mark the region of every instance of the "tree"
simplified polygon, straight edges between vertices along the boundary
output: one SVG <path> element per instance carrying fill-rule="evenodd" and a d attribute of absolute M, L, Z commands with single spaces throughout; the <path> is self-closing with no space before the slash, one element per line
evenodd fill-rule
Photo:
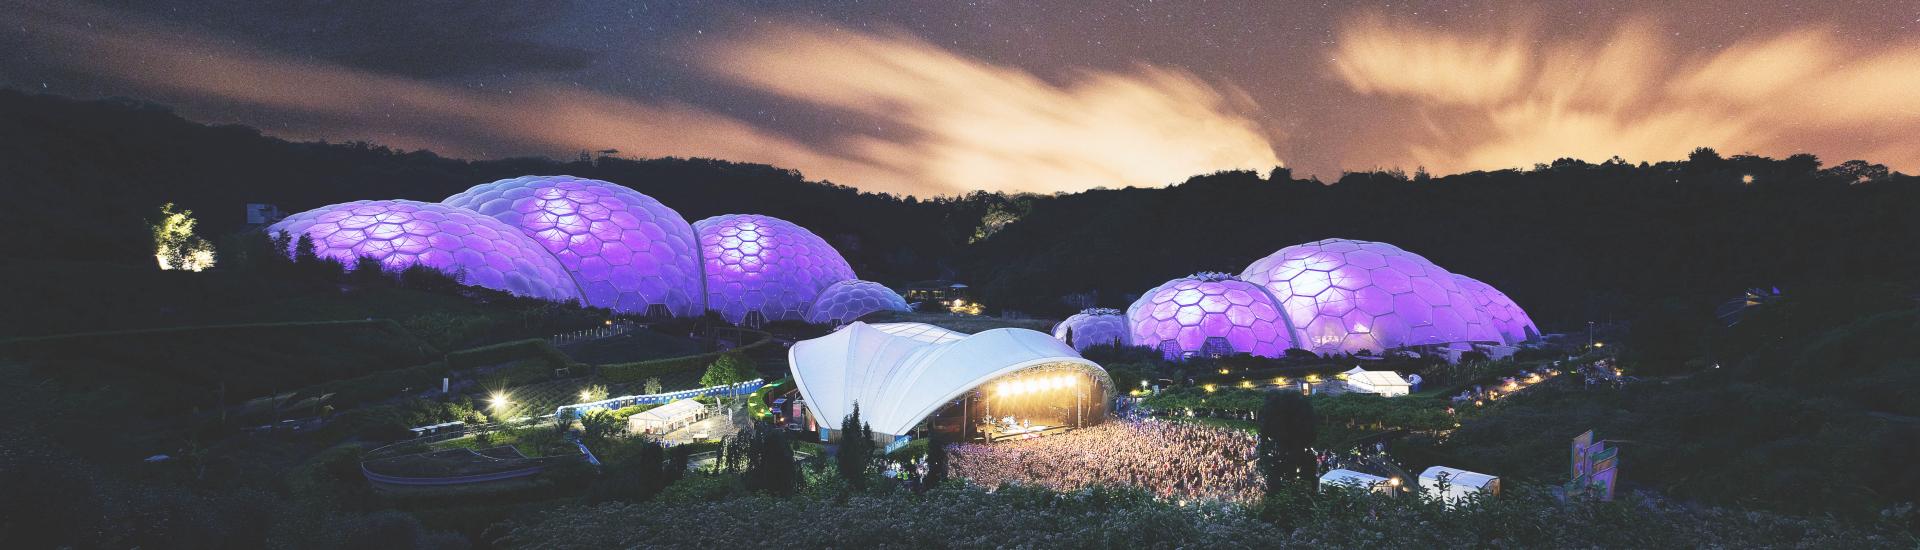
<path fill-rule="evenodd" d="M 174 203 L 167 203 L 160 208 L 161 220 L 151 225 L 152 237 L 156 260 L 162 270 L 200 271 L 213 266 L 215 262 L 214 249 L 211 242 L 195 234 L 194 229 L 197 223 L 190 210 L 175 210 Z"/>
<path fill-rule="evenodd" d="M 595 402 L 608 399 L 610 392 L 606 385 L 593 384 L 582 388 L 580 396 L 583 402 Z"/>
<path fill-rule="evenodd" d="M 594 410 L 588 412 L 581 417 L 581 422 L 583 429 L 582 439 L 589 444 L 599 443 L 609 435 L 616 431 L 619 426 L 619 419 L 609 412 L 604 410 Z"/>
<path fill-rule="evenodd" d="M 840 430 L 841 434 L 839 446 L 835 456 L 839 474 L 850 485 L 856 488 L 865 488 L 867 467 L 871 464 L 874 450 L 870 427 L 861 420 L 859 404 L 856 402 L 851 413 L 844 418 Z"/>
<path fill-rule="evenodd" d="M 660 381 L 657 377 L 650 377 L 643 383 L 643 394 L 650 395 L 662 393 L 662 385 Z"/>
<path fill-rule="evenodd" d="M 777 496 L 791 496 L 798 487 L 799 473 L 794 461 L 791 445 L 783 431 L 764 424 L 751 431 L 747 468 L 742 480 L 749 490 L 768 493 Z"/>
<path fill-rule="evenodd" d="M 350 278 L 353 284 L 364 288 L 382 286 L 392 281 L 384 265 L 380 260 L 370 256 L 359 256 L 355 261 L 350 274 Z"/>
<path fill-rule="evenodd" d="M 946 436 L 941 432 L 935 430 L 928 444 L 926 459 L 927 472 L 924 482 L 925 486 L 936 486 L 942 483 L 948 478 L 950 462 L 948 454 Z"/>
<path fill-rule="evenodd" d="M 1316 437 L 1316 421 L 1311 402 L 1301 395 L 1293 392 L 1274 392 L 1268 394 L 1258 414 L 1258 433 L 1257 456 L 1260 469 L 1266 481 L 1269 495 L 1277 494 L 1290 484 L 1308 482 L 1316 477 L 1317 465 L 1310 449 Z"/>
<path fill-rule="evenodd" d="M 734 384 L 751 380 L 757 376 L 754 363 L 750 358 L 738 353 L 727 353 L 722 355 L 711 364 L 701 378 L 699 383 L 704 387 L 721 386 Z"/>

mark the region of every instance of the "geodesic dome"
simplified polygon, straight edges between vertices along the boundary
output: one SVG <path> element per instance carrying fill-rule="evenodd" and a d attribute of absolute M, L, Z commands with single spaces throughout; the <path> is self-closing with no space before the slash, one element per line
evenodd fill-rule
<path fill-rule="evenodd" d="M 1069 330 L 1071 335 L 1070 344 L 1078 351 L 1082 351 L 1089 347 L 1103 345 L 1115 345 L 1124 346 L 1133 345 L 1126 314 L 1120 310 L 1107 308 L 1089 308 L 1067 318 L 1055 326 L 1052 332 L 1055 337 L 1065 342 L 1069 341 Z"/>
<path fill-rule="evenodd" d="M 646 313 L 651 305 L 663 305 L 673 316 L 697 316 L 701 311 L 701 275 L 695 234 L 690 224 L 674 210 L 646 195 L 611 182 L 567 176 L 525 176 L 478 185 L 448 198 L 442 203 L 475 211 L 514 226 L 550 252 L 578 282 L 587 304 L 624 313 Z"/>
<path fill-rule="evenodd" d="M 1154 347 L 1169 357 L 1180 357 L 1188 354 L 1217 355 L 1244 353 L 1267 357 L 1280 357 L 1285 350 L 1295 345 L 1286 321 L 1274 299 L 1258 286 L 1223 273 L 1198 273 L 1191 276 L 1172 280 L 1145 293 L 1128 308 L 1126 316 L 1133 345 Z"/>
<path fill-rule="evenodd" d="M 838 252 L 822 239 L 806 229 L 781 219 L 755 214 L 729 214 L 704 219 L 693 224 L 703 257 L 708 309 L 719 312 L 728 322 L 740 324 L 756 311 L 767 321 L 801 320 L 820 292 L 833 283 L 856 278 L 851 268 Z"/>
<path fill-rule="evenodd" d="M 1408 346 L 1500 341 L 1500 337 L 1484 323 L 1471 298 L 1457 284 L 1452 274 L 1418 255 L 1385 243 L 1340 239 L 1330 239 L 1287 247 L 1252 263 L 1241 275 L 1246 281 L 1262 286 L 1282 305 L 1304 348 L 1317 353 L 1380 352 Z"/>
<path fill-rule="evenodd" d="M 578 286 L 557 259 L 520 231 L 495 219 L 460 207 L 406 200 L 364 200 L 326 206 L 289 216 L 267 228 L 269 234 L 286 232 L 291 238 L 289 253 L 296 253 L 300 234 L 310 235 L 319 256 L 332 258 L 351 266 L 361 256 L 374 257 L 392 271 L 420 264 L 452 274 L 464 270 L 464 283 L 510 292 L 517 295 L 560 301 L 580 299 Z"/>
<path fill-rule="evenodd" d="M 854 321 L 868 314 L 880 311 L 906 312 L 910 310 L 904 298 L 886 286 L 868 281 L 852 279 L 834 283 L 822 291 L 806 313 L 806 322 L 818 324 L 836 324 Z"/>
<path fill-rule="evenodd" d="M 1464 275 L 1454 274 L 1458 286 L 1468 294 L 1484 318 L 1501 337 L 1506 345 L 1516 345 L 1538 336 L 1539 331 L 1530 318 L 1514 301 L 1502 292 L 1488 284 Z"/>

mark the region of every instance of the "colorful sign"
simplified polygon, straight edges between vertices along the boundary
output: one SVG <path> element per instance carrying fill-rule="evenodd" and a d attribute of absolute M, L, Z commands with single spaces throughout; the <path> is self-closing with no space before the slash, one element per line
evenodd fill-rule
<path fill-rule="evenodd" d="M 1607 448 L 1604 440 L 1596 442 L 1592 430 L 1575 437 L 1572 443 L 1572 478 L 1566 488 L 1569 495 L 1584 494 L 1602 501 L 1609 501 L 1613 499 L 1617 478 L 1617 466 L 1619 462 L 1619 448 Z"/>

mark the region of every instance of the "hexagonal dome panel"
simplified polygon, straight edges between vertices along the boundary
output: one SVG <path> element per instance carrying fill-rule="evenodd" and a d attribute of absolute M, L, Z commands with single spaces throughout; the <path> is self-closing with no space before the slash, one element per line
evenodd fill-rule
<path fill-rule="evenodd" d="M 1071 343 L 1077 351 L 1100 345 L 1110 345 L 1127 346 L 1134 344 L 1125 313 L 1117 309 L 1105 308 L 1089 308 L 1069 317 L 1056 325 L 1053 329 L 1053 335 L 1064 342 L 1069 340 L 1069 331 L 1071 331 Z"/>
<path fill-rule="evenodd" d="M 1285 248 L 1252 263 L 1240 276 L 1247 281 L 1264 287 L 1282 306 L 1304 348 L 1319 353 L 1381 352 L 1409 346 L 1502 341 L 1452 275 L 1421 256 L 1386 243 L 1341 239 L 1329 239 Z"/>
<path fill-rule="evenodd" d="M 738 324 L 746 320 L 750 312 L 758 312 L 768 321 L 804 319 L 804 314 L 822 290 L 835 283 L 855 278 L 852 269 L 837 251 L 812 232 L 789 222 L 768 216 L 749 214 L 729 214 L 704 219 L 693 224 L 703 257 L 708 309 L 719 312 L 727 321 Z"/>
<path fill-rule="evenodd" d="M 554 255 L 580 285 L 588 304 L 624 313 L 645 313 L 656 303 L 675 316 L 694 316 L 702 310 L 700 262 L 694 230 L 677 212 L 649 196 L 611 182 L 567 176 L 525 176 L 478 185 L 445 199 L 444 204 L 470 209 L 514 226 Z"/>
<path fill-rule="evenodd" d="M 319 256 L 333 258 L 350 266 L 358 257 L 371 256 L 395 271 L 418 263 L 449 273 L 464 271 L 464 283 L 508 292 L 518 295 L 558 301 L 579 300 L 581 296 L 577 285 L 558 260 L 530 238 L 509 225 L 470 210 L 441 204 L 402 200 L 366 200 L 331 205 L 292 215 L 266 228 L 270 234 L 285 232 L 294 238 L 288 253 L 295 253 L 301 233 L 311 236 Z"/>
<path fill-rule="evenodd" d="M 1539 336 L 1539 331 L 1530 318 L 1512 299 L 1492 286 L 1473 278 L 1464 275 L 1453 274 L 1458 286 L 1467 293 L 1488 323 L 1499 333 L 1505 343 L 1509 345 L 1516 345 Z"/>
<path fill-rule="evenodd" d="M 1153 347 L 1170 357 L 1238 353 L 1246 353 L 1267 357 L 1280 357 L 1286 349 L 1296 346 L 1284 314 L 1270 294 L 1258 286 L 1228 274 L 1203 272 L 1170 281 L 1145 293 L 1128 308 L 1126 315 L 1132 345 Z"/>
<path fill-rule="evenodd" d="M 807 310 L 806 322 L 818 324 L 842 324 L 851 322 L 869 314 L 880 311 L 906 312 L 910 310 L 904 298 L 886 286 L 873 282 L 861 280 L 844 280 L 828 286 Z"/>

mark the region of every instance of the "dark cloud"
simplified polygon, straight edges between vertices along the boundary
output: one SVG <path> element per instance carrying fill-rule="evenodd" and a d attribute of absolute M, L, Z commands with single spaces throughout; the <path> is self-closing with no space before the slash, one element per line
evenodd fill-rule
<path fill-rule="evenodd" d="M 276 2 L 219 0 L 201 1 L 133 2 L 126 7 L 172 23 L 191 25 L 251 43 L 267 44 L 285 53 L 394 75 L 430 78 L 456 78 L 461 76 L 571 71 L 589 67 L 601 55 L 598 51 L 565 43 L 570 39 L 569 27 L 575 24 L 560 15 L 578 12 L 573 2 L 523 2 L 492 0 L 421 2 L 366 0 Z"/>

